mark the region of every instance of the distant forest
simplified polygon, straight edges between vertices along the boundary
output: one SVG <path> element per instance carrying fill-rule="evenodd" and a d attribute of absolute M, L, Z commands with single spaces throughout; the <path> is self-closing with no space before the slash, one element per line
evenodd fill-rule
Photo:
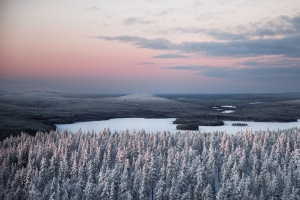
<path fill-rule="evenodd" d="M 194 133 L 190 132 L 173 134 L 166 132 L 157 133 L 133 132 L 126 131 L 118 133 L 112 133 L 107 129 L 99 133 L 82 133 L 79 129 L 78 133 L 58 132 L 43 133 L 39 132 L 34 137 L 23 133 L 19 136 L 7 138 L 0 143 L 0 199 L 60 199 L 83 199 L 128 200 L 132 199 L 151 200 L 224 200 L 237 199 L 262 200 L 273 199 L 294 200 L 299 199 L 300 191 L 300 130 L 295 128 L 281 131 L 262 131 L 254 134 L 249 130 L 235 134 L 228 134 L 224 132 L 204 133 Z"/>

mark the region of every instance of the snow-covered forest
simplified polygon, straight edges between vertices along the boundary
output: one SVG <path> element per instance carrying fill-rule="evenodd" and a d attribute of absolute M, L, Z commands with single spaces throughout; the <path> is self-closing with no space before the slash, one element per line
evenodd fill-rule
<path fill-rule="evenodd" d="M 49 133 L 37 133 L 35 137 L 23 134 L 17 137 L 10 137 L 0 143 L 0 199 L 106 199 L 117 200 L 130 199 L 183 200 L 202 199 L 206 200 L 215 199 L 282 199 L 286 200 L 299 199 L 300 191 L 300 130 L 296 128 L 282 131 L 263 131 L 253 134 L 250 129 L 246 133 L 228 134 L 223 132 L 207 133 L 195 133 L 190 132 L 173 134 L 164 132 L 158 133 L 132 132 L 126 131 L 119 133 L 111 133 L 108 129 L 98 133 L 82 133 L 79 129 L 78 133 L 60 133 L 53 131 Z"/>

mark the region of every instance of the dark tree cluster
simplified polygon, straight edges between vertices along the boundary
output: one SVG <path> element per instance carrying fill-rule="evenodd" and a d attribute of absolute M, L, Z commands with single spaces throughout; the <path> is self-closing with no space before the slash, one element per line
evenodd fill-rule
<path fill-rule="evenodd" d="M 199 125 L 197 124 L 180 124 L 176 126 L 176 129 L 179 130 L 199 130 Z"/>
<path fill-rule="evenodd" d="M 173 124 L 178 124 L 177 126 L 177 130 L 199 130 L 198 126 L 220 126 L 224 125 L 224 122 L 222 120 L 212 119 L 201 119 L 190 117 L 192 118 L 178 118 L 173 121 Z"/>
<path fill-rule="evenodd" d="M 235 134 L 226 134 L 226 132 L 200 133 L 190 132 L 173 134 L 166 132 L 155 133 L 133 132 L 126 131 L 118 133 L 111 133 L 108 128 L 99 133 L 82 133 L 79 129 L 77 133 L 64 132 L 60 134 L 54 130 L 49 133 L 38 132 L 34 137 L 23 133 L 19 136 L 7 138 L 0 143 L 0 199 L 48 199 L 52 200 L 57 199 L 93 199 L 116 200 L 126 199 L 157 200 L 232 200 L 237 199 L 262 200 L 273 199 L 294 200 L 299 199 L 300 191 L 300 130 L 295 128 L 281 131 L 261 131 L 254 134 L 249 130 Z"/>
<path fill-rule="evenodd" d="M 248 124 L 244 123 L 232 123 L 232 126 L 248 126 Z"/>

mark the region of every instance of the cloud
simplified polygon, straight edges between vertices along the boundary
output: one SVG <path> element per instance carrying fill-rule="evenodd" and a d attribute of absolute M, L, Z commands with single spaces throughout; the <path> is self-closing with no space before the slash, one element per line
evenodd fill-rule
<path fill-rule="evenodd" d="M 268 57 L 270 58 L 265 58 L 251 59 L 247 61 L 236 63 L 235 65 L 231 66 L 224 67 L 207 65 L 183 65 L 165 66 L 160 68 L 170 70 L 179 70 L 190 71 L 203 76 L 211 78 L 215 78 L 230 79 L 244 81 L 274 81 L 281 82 L 279 81 L 289 82 L 295 86 L 300 84 L 300 59 L 292 59 L 280 58 Z"/>
<path fill-rule="evenodd" d="M 271 20 L 261 22 L 257 22 L 246 25 L 240 25 L 236 27 L 230 28 L 226 31 L 217 29 L 210 29 L 199 27 L 186 27 L 164 28 L 158 31 L 158 33 L 176 33 L 187 34 L 187 33 L 208 35 L 217 40 L 225 41 L 240 40 L 257 38 L 272 38 L 285 37 L 299 35 L 300 31 L 300 16 L 295 16 L 291 17 L 285 16 L 281 16 Z"/>
<path fill-rule="evenodd" d="M 272 36 L 285 35 L 283 36 L 290 35 L 299 34 L 300 30 L 300 16 L 295 16 L 291 17 L 285 16 L 281 16 L 277 18 L 266 22 L 258 23 L 251 24 L 252 27 L 254 27 L 252 31 L 250 31 L 250 34 L 256 36 L 262 37 L 267 36 Z"/>
<path fill-rule="evenodd" d="M 207 77 L 217 78 L 234 79 L 238 80 L 257 81 L 284 81 L 288 82 L 292 81 L 296 81 L 295 84 L 300 82 L 299 76 L 300 72 L 300 67 L 271 67 L 273 68 L 265 67 L 260 67 L 254 68 L 249 67 L 245 68 L 236 69 L 230 68 L 210 68 L 209 70 L 199 73 Z"/>
<path fill-rule="evenodd" d="M 124 18 L 123 24 L 128 25 L 138 25 L 149 24 L 153 22 L 151 21 L 145 20 L 138 18 L 134 17 L 130 17 L 125 19 Z"/>
<path fill-rule="evenodd" d="M 130 43 L 140 48 L 144 48 L 156 50 L 170 50 L 175 49 L 175 44 L 171 43 L 169 40 L 161 38 L 151 39 L 135 36 L 125 36 L 109 37 L 101 36 L 97 36 L 95 37 L 91 37 L 89 38 L 97 39 L 101 39 L 113 41 L 118 41 L 123 42 Z"/>
<path fill-rule="evenodd" d="M 193 4 L 194 7 L 197 7 L 203 5 L 200 1 L 196 0 L 195 0 Z"/>
<path fill-rule="evenodd" d="M 300 69 L 300 61 L 299 59 L 289 58 L 275 57 L 271 57 L 269 58 L 257 58 L 249 60 L 242 62 L 237 63 L 237 65 L 241 65 L 255 67 L 263 67 L 261 66 L 268 67 L 299 67 Z"/>
<path fill-rule="evenodd" d="M 170 66 L 160 67 L 164 69 L 177 70 L 192 71 L 196 71 L 198 72 L 204 70 L 206 70 L 210 68 L 210 66 L 206 66 L 194 65 L 177 65 L 173 66 Z"/>
<path fill-rule="evenodd" d="M 0 78 L 0 83 L 17 83 L 21 84 L 36 83 L 40 83 L 36 80 L 28 79 L 12 79 Z"/>
<path fill-rule="evenodd" d="M 188 57 L 180 54 L 173 54 L 169 53 L 171 54 L 163 54 L 152 57 L 153 58 L 170 59 L 168 58 L 186 58 Z"/>
<path fill-rule="evenodd" d="M 101 9 L 99 7 L 93 6 L 89 8 L 84 10 L 84 11 L 89 12 L 94 12 L 101 11 Z"/>
<path fill-rule="evenodd" d="M 156 63 L 152 62 L 138 62 L 140 63 L 136 63 L 136 65 L 154 65 Z"/>
<path fill-rule="evenodd" d="M 191 27 L 175 27 L 177 28 L 160 30 L 157 32 L 163 34 L 178 32 L 176 33 L 185 34 L 189 33 L 188 34 L 192 33 L 199 34 L 204 34 L 213 37 L 214 39 L 221 40 L 229 41 L 234 40 L 238 40 L 249 39 L 250 37 L 246 34 L 235 33 L 231 32 L 223 31 L 216 29 L 210 29 Z"/>
<path fill-rule="evenodd" d="M 155 50 L 170 50 L 179 51 L 185 53 L 193 53 L 202 54 L 206 56 L 221 57 L 251 57 L 267 55 L 281 55 L 287 57 L 300 57 L 300 35 L 283 38 L 269 39 L 248 39 L 235 41 L 219 42 L 190 42 L 174 43 L 166 39 L 162 38 L 149 39 L 141 37 L 133 36 L 128 36 L 106 37 L 102 36 L 94 37 L 89 37 L 96 39 L 112 40 L 129 43 L 140 48 L 145 48 Z"/>

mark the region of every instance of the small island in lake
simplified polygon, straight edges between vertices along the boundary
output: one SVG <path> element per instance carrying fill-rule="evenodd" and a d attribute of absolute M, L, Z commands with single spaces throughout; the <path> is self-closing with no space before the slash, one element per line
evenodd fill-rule
<path fill-rule="evenodd" d="M 244 123 L 233 123 L 232 126 L 248 126 L 248 124 Z"/>
<path fill-rule="evenodd" d="M 172 122 L 174 123 L 172 124 L 177 124 L 176 129 L 179 130 L 199 130 L 199 126 L 223 126 L 224 124 L 225 123 L 221 120 L 211 119 L 206 119 L 194 117 L 190 117 L 184 118 L 185 117 L 181 118 L 176 118 L 176 120 Z"/>

